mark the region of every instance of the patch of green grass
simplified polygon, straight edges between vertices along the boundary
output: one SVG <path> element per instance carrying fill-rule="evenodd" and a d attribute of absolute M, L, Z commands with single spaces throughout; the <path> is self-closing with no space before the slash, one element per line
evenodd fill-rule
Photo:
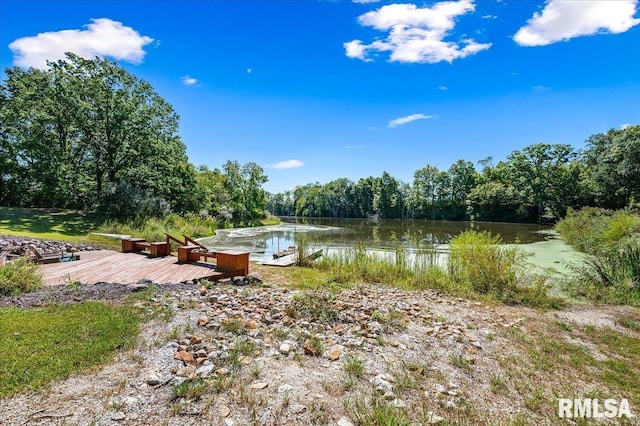
<path fill-rule="evenodd" d="M 26 258 L 21 258 L 11 262 L 7 263 L 4 267 L 0 267 L 0 296 L 6 295 L 15 296 L 19 294 L 35 291 L 43 286 L 43 280 L 41 271 L 39 266 L 31 262 Z"/>
<path fill-rule="evenodd" d="M 329 323 L 336 321 L 339 316 L 339 312 L 335 306 L 335 295 L 329 291 L 321 290 L 307 291 L 293 297 L 292 303 L 286 310 L 287 314 L 292 318 L 299 318 L 303 317 L 315 320 L 320 320 Z"/>
<path fill-rule="evenodd" d="M 58 239 L 75 242 L 86 241 L 88 234 L 96 229 L 97 223 L 95 216 L 75 211 L 55 209 L 35 209 L 0 207 L 0 234 L 19 236 L 27 236 L 48 239 Z"/>
<path fill-rule="evenodd" d="M 363 378 L 365 371 L 365 367 L 364 362 L 361 358 L 356 355 L 354 355 L 346 358 L 343 364 L 343 367 L 346 373 L 351 377 L 358 378 Z"/>
<path fill-rule="evenodd" d="M 207 390 L 207 386 L 205 382 L 200 378 L 195 378 L 193 379 L 187 379 L 177 384 L 171 385 L 171 389 L 172 395 L 174 400 L 182 399 L 193 400 L 198 400 L 204 395 Z"/>
<path fill-rule="evenodd" d="M 140 316 L 134 308 L 126 306 L 111 306 L 94 302 L 86 302 L 81 304 L 69 305 L 55 305 L 40 309 L 24 310 L 13 308 L 0 308 L 0 384 L 0 396 L 9 397 L 25 390 L 37 390 L 52 381 L 66 378 L 73 373 L 83 371 L 107 361 L 117 349 L 130 348 L 138 336 Z"/>
<path fill-rule="evenodd" d="M 498 394 L 505 394 L 508 389 L 507 383 L 509 382 L 503 376 L 497 375 L 492 375 L 490 378 L 490 388 L 493 393 Z"/>
<path fill-rule="evenodd" d="M 624 327 L 634 330 L 640 330 L 640 320 L 636 320 L 628 318 L 617 318 L 616 323 L 621 325 Z"/>
<path fill-rule="evenodd" d="M 352 412 L 359 425 L 364 426 L 407 426 L 412 425 L 405 409 L 397 408 L 380 396 L 375 394 L 368 398 L 359 397 L 347 405 L 347 409 Z"/>

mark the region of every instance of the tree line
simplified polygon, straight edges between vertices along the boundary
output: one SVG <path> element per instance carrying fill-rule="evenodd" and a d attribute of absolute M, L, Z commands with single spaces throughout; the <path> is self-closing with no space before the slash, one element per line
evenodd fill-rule
<path fill-rule="evenodd" d="M 252 224 L 265 216 L 266 193 L 261 186 L 268 180 L 260 166 L 254 163 L 242 164 L 230 160 L 220 169 L 210 170 L 203 166 L 195 168 L 188 160 L 185 146 L 178 136 L 179 117 L 173 109 L 147 82 L 134 76 L 111 60 L 99 58 L 85 59 L 68 53 L 66 60 L 51 62 L 46 70 L 13 68 L 6 70 L 6 78 L 0 86 L 0 206 L 71 208 L 97 212 L 104 217 L 124 219 L 134 216 L 163 216 L 171 212 L 184 213 L 193 212 L 235 225 Z"/>
<path fill-rule="evenodd" d="M 356 218 L 373 217 L 395 219 L 473 220 L 517 222 L 551 222 L 563 217 L 569 208 L 575 209 L 587 206 L 620 209 L 640 202 L 640 124 L 589 136 L 584 149 L 575 151 L 570 145 L 538 143 L 512 152 L 505 160 L 495 163 L 490 156 L 478 163 L 480 170 L 470 161 L 458 160 L 445 171 L 428 164 L 414 173 L 412 182 L 402 182 L 385 171 L 381 176 L 362 178 L 355 182 L 345 178 L 340 178 L 323 185 L 319 183 L 297 186 L 294 190 L 268 195 L 268 210 L 275 215 L 311 217 Z"/>
<path fill-rule="evenodd" d="M 178 135 L 179 117 L 170 105 L 146 82 L 131 74 L 110 59 L 86 59 L 68 53 L 66 60 L 51 62 L 46 70 L 13 68 L 5 70 L 6 78 L 0 85 L 0 206 L 69 208 L 95 212 L 107 218 L 125 219 L 135 216 L 163 216 L 169 213 L 192 213 L 214 218 L 223 224 L 248 225 L 259 223 L 267 210 L 276 215 L 345 218 L 380 218 L 515 221 L 551 221 L 564 216 L 568 208 L 597 206 L 614 209 L 632 205 L 640 199 L 640 129 L 638 125 L 591 136 L 582 151 L 568 145 L 535 144 L 511 153 L 506 159 L 495 164 L 490 157 L 479 161 L 479 171 L 471 161 L 458 160 L 445 171 L 428 164 L 415 172 L 412 182 L 403 182 L 385 172 L 381 176 L 363 178 L 355 182 L 342 177 L 325 184 L 308 184 L 283 193 L 269 194 L 262 188 L 268 178 L 259 164 L 228 161 L 219 170 L 193 166 L 187 159 L 185 146 Z"/>

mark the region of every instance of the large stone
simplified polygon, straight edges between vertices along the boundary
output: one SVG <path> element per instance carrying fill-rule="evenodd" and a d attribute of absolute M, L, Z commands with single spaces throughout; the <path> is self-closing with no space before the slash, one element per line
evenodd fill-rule
<path fill-rule="evenodd" d="M 186 364 L 191 364 L 195 363 L 195 359 L 193 355 L 185 350 L 181 350 L 183 351 L 180 351 L 174 355 L 174 358 L 182 361 Z"/>

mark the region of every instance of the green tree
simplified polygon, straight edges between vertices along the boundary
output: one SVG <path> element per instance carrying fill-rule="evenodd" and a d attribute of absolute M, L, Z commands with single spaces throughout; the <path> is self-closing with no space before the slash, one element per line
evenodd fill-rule
<path fill-rule="evenodd" d="M 587 141 L 587 147 L 582 154 L 581 158 L 585 166 L 584 172 L 586 184 L 593 196 L 597 205 L 613 209 L 622 208 L 640 200 L 640 124 L 622 129 L 612 129 L 605 133 L 592 135 Z"/>
<path fill-rule="evenodd" d="M 2 87 L 2 144 L 3 160 L 10 163 L 11 176 L 2 178 L 21 190 L 19 204 L 33 206 L 62 206 L 82 208 L 99 208 L 107 214 L 115 198 L 120 197 L 118 210 L 130 215 L 136 215 L 136 203 L 126 204 L 128 198 L 147 198 L 162 201 L 177 211 L 196 208 L 198 203 L 189 194 L 195 184 L 195 171 L 187 160 L 184 145 L 177 136 L 178 117 L 169 104 L 156 93 L 148 83 L 132 75 L 112 61 L 99 58 L 89 60 L 67 53 L 67 59 L 53 63 L 45 70 L 12 68 L 6 71 L 7 78 Z"/>
<path fill-rule="evenodd" d="M 268 180 L 262 168 L 255 163 L 251 162 L 241 165 L 236 161 L 228 160 L 223 167 L 225 179 L 224 182 L 225 191 L 229 194 L 229 199 L 232 216 L 232 220 L 235 225 L 254 225 L 259 223 L 264 217 L 267 205 L 266 196 L 266 192 L 262 187 Z"/>

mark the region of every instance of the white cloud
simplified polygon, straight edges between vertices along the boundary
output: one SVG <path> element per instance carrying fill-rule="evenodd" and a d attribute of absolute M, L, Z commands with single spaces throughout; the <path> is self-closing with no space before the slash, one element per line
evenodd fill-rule
<path fill-rule="evenodd" d="M 246 70 L 247 74 L 251 74 L 252 72 L 252 68 L 249 68 Z"/>
<path fill-rule="evenodd" d="M 438 90 L 445 91 L 449 90 L 448 89 L 448 87 L 444 86 L 438 86 Z"/>
<path fill-rule="evenodd" d="M 346 145 L 345 148 L 347 150 L 354 150 L 354 149 L 358 150 L 362 149 L 366 147 L 365 145 Z"/>
<path fill-rule="evenodd" d="M 352 40 L 343 44 L 346 56 L 366 61 L 370 61 L 368 54 L 372 52 L 390 52 L 389 61 L 394 62 L 419 63 L 434 63 L 445 61 L 450 63 L 454 60 L 478 53 L 489 48 L 492 43 L 478 43 L 468 37 L 457 41 L 444 41 L 445 37 L 454 29 L 456 17 L 475 11 L 473 0 L 461 0 L 459 1 L 445 1 L 437 3 L 431 7 L 420 8 L 413 4 L 390 4 L 362 15 L 357 19 L 361 25 L 388 32 L 387 37 L 365 45 L 361 40 Z"/>
<path fill-rule="evenodd" d="M 620 126 L 621 131 L 622 130 L 626 129 L 632 126 L 631 125 L 630 123 L 625 123 Z"/>
<path fill-rule="evenodd" d="M 302 161 L 294 159 L 289 160 L 281 161 L 280 162 L 273 164 L 267 164 L 266 167 L 280 170 L 283 169 L 287 169 L 298 168 L 304 166 L 304 164 Z"/>
<path fill-rule="evenodd" d="M 195 85 L 198 81 L 197 79 L 189 76 L 190 75 L 186 75 L 182 77 L 182 81 L 184 85 L 189 86 Z"/>
<path fill-rule="evenodd" d="M 355 3 L 365 4 L 372 3 L 376 3 L 380 1 L 381 0 L 351 0 Z"/>
<path fill-rule="evenodd" d="M 483 15 L 482 18 L 485 19 L 496 19 L 499 17 L 496 15 L 489 14 L 487 15 Z"/>
<path fill-rule="evenodd" d="M 410 122 L 423 119 L 427 119 L 436 118 L 432 115 L 427 115 L 420 113 L 414 114 L 403 117 L 398 118 L 390 121 L 387 127 L 392 128 L 409 123 Z"/>
<path fill-rule="evenodd" d="M 640 19 L 635 18 L 637 0 L 606 0 L 572 1 L 548 0 L 543 11 L 534 13 L 532 18 L 528 20 L 526 25 L 519 29 L 513 38 L 518 45 L 525 46 L 543 46 L 577 37 L 609 32 L 614 33 L 622 33 L 640 23 Z"/>
<path fill-rule="evenodd" d="M 65 52 L 72 52 L 84 58 L 105 57 L 105 56 L 137 64 L 142 62 L 146 53 L 142 48 L 153 41 L 152 37 L 142 36 L 132 28 L 125 26 L 120 22 L 105 18 L 92 19 L 92 23 L 88 24 L 84 30 L 68 30 L 40 33 L 35 36 L 19 38 L 8 45 L 14 56 L 14 65 L 25 68 L 30 67 L 45 69 L 47 60 L 56 61 L 65 58 Z"/>

